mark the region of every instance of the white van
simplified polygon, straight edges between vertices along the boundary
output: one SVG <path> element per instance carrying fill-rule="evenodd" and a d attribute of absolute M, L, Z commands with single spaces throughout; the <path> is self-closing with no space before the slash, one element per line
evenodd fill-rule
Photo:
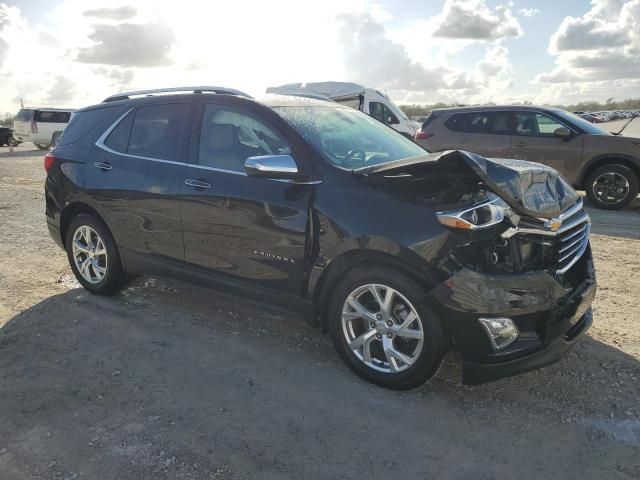
<path fill-rule="evenodd" d="M 329 82 L 295 83 L 274 87 L 268 87 L 266 93 L 304 96 L 308 96 L 316 98 L 326 98 L 362 111 L 393 128 L 409 138 L 413 139 L 414 135 L 420 124 L 409 119 L 400 108 L 395 105 L 384 92 L 373 88 L 368 88 L 354 83 L 329 81 Z"/>
<path fill-rule="evenodd" d="M 43 108 L 23 108 L 18 113 L 14 121 L 14 129 L 13 136 L 16 142 L 33 142 L 37 148 L 44 150 L 48 149 L 51 145 L 55 145 L 62 134 L 64 129 L 70 120 L 73 110 L 67 109 Z"/>

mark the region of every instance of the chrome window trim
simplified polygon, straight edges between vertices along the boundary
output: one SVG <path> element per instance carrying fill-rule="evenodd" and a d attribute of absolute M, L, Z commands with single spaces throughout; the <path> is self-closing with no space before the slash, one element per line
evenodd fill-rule
<path fill-rule="evenodd" d="M 178 165 L 199 169 L 244 176 L 249 176 L 246 172 L 225 169 L 189 163 L 155 158 L 121 152 L 112 149 L 104 143 L 111 133 L 126 116 L 134 110 L 134 108 L 130 108 L 115 121 L 95 142 L 95 146 L 109 153 L 116 155 L 143 160 L 167 164 Z M 276 179 L 262 178 L 266 180 L 306 185 L 312 185 L 321 184 L 323 180 L 305 181 L 296 181 L 285 179 Z"/>

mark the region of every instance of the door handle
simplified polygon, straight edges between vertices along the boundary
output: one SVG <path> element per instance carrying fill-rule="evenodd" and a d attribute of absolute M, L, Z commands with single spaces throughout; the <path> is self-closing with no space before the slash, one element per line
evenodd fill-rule
<path fill-rule="evenodd" d="M 198 190 L 207 189 L 211 188 L 211 184 L 203 180 L 186 179 L 184 183 L 187 185 L 192 187 Z"/>
<path fill-rule="evenodd" d="M 517 147 L 526 147 L 527 145 L 527 143 L 522 141 L 517 143 L 514 145 Z"/>
<path fill-rule="evenodd" d="M 107 171 L 112 169 L 113 168 L 111 164 L 107 162 L 95 162 L 94 165 L 97 168 L 103 171 Z"/>

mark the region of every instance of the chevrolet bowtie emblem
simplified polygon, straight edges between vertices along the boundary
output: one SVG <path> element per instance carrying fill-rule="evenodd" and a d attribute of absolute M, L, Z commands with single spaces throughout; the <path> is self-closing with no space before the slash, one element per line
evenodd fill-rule
<path fill-rule="evenodd" d="M 560 228 L 562 224 L 562 220 L 557 218 L 553 218 L 546 221 L 545 226 L 550 230 L 556 232 Z"/>

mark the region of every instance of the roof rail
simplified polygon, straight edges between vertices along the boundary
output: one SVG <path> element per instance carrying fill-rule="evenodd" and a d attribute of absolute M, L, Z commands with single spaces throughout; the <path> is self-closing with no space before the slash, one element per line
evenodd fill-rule
<path fill-rule="evenodd" d="M 133 91 L 120 93 L 107 97 L 102 103 L 128 99 L 134 96 L 144 95 L 145 96 L 150 96 L 156 94 L 175 92 L 187 92 L 198 93 L 209 92 L 219 94 L 227 94 L 253 98 L 249 95 L 239 90 L 224 87 L 208 86 L 196 86 L 194 87 L 174 87 Z"/>

